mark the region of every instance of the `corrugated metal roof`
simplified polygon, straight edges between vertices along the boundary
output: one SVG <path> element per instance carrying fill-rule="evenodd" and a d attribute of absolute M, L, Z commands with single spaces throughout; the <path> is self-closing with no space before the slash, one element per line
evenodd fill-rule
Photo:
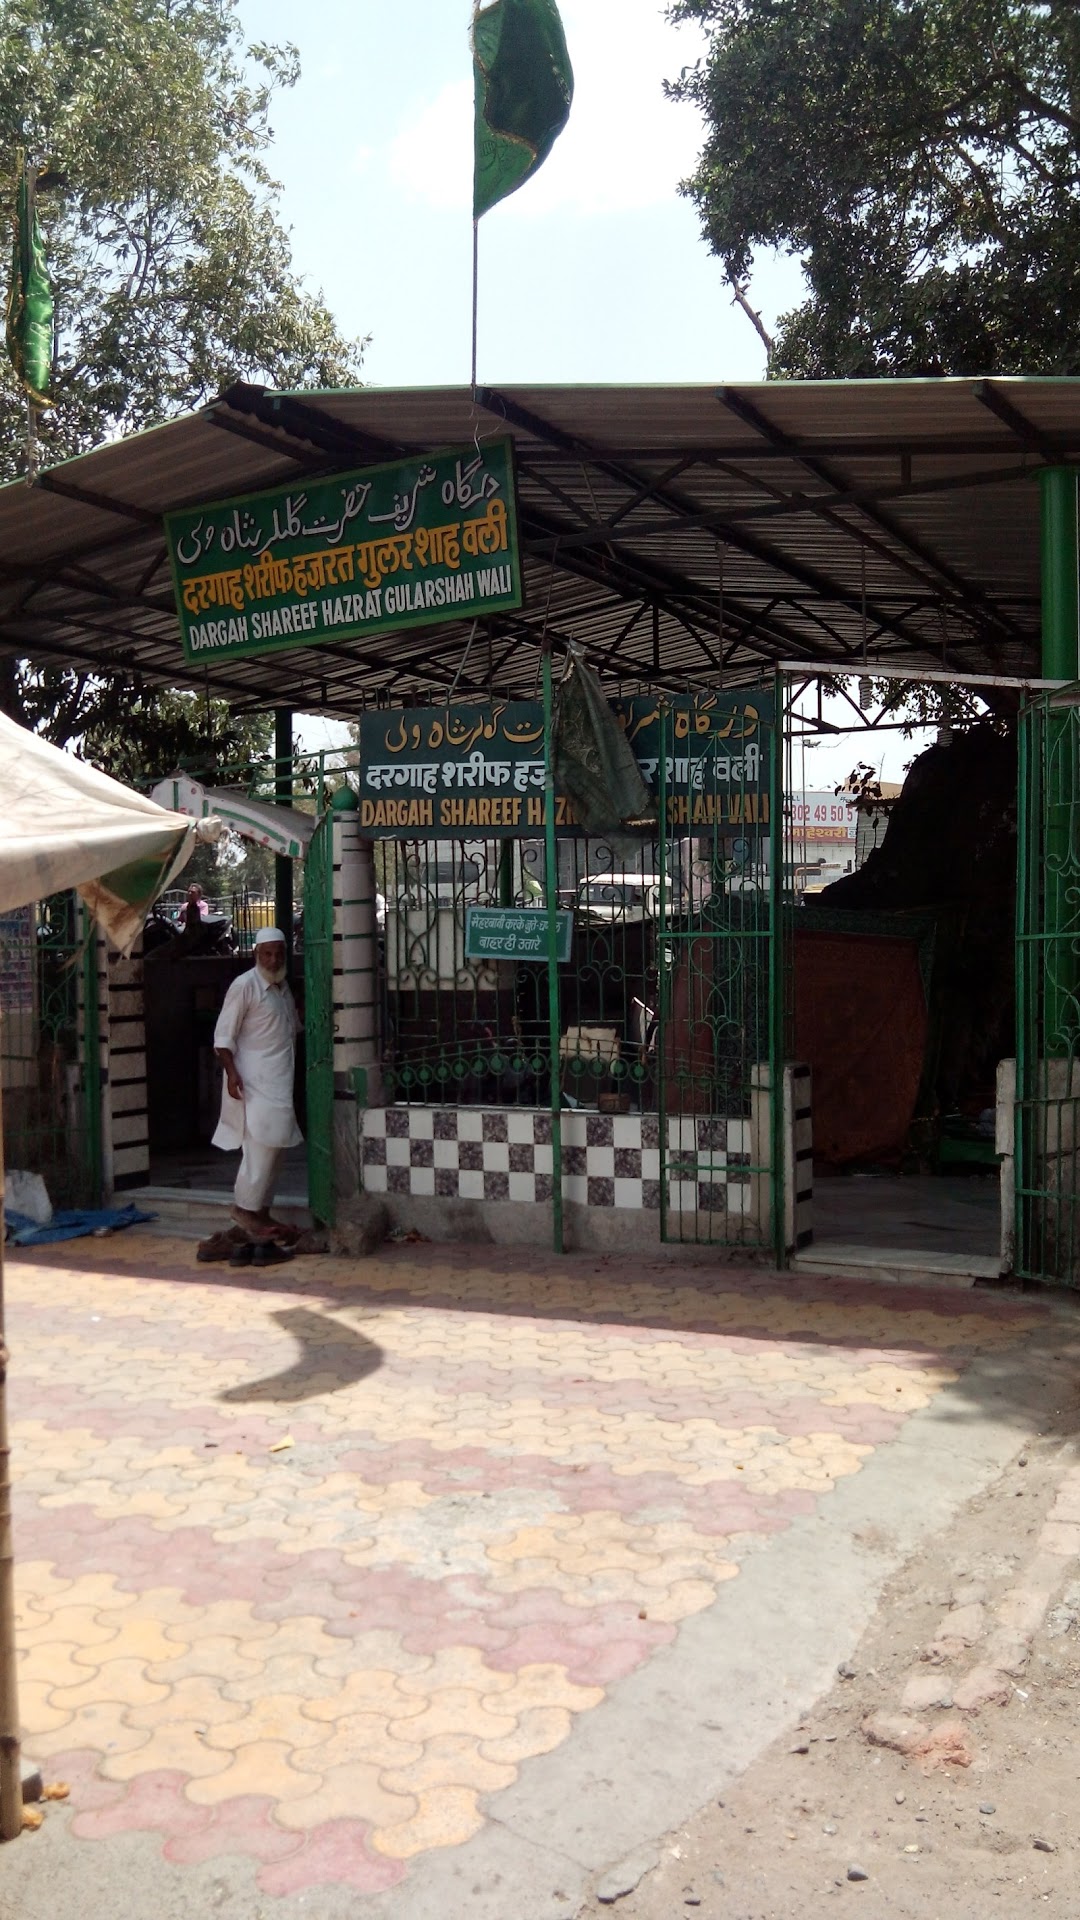
<path fill-rule="evenodd" d="M 516 387 L 500 390 L 408 389 L 286 394 L 240 385 L 203 410 L 45 471 L 38 485 L 0 488 L 0 650 L 39 661 L 118 668 L 149 683 L 206 687 L 245 707 L 284 705 L 349 714 L 374 697 L 401 701 L 445 691 L 460 671 L 459 690 L 531 691 L 543 633 L 578 642 L 615 682 L 752 681 L 776 659 L 827 661 L 856 672 L 864 662 L 976 672 L 1038 672 L 1040 467 L 1080 459 L 1080 379 L 759 383 L 726 387 Z M 450 447 L 505 433 L 515 439 L 529 603 L 522 614 L 470 622 L 185 669 L 161 524 L 164 512 L 420 450 Z"/>

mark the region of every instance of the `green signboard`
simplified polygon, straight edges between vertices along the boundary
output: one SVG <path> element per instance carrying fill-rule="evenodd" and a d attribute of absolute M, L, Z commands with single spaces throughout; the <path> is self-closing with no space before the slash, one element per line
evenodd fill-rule
<path fill-rule="evenodd" d="M 501 959 L 517 961 L 544 962 L 548 955 L 548 914 L 546 908 L 489 908 L 470 906 L 466 908 L 465 935 L 465 954 L 470 959 Z M 556 959 L 560 965 L 570 961 L 573 930 L 573 913 L 560 910 L 556 916 Z"/>
<path fill-rule="evenodd" d="M 503 440 L 461 451 L 433 454 L 174 513 L 165 519 L 186 661 L 190 663 L 290 649 L 520 608 L 523 600 L 512 442 Z"/>
<path fill-rule="evenodd" d="M 405 838 L 530 837 L 545 828 L 543 708 L 540 702 L 519 701 L 365 712 L 360 721 L 360 825 L 367 835 Z M 769 821 L 771 736 L 774 702 L 771 689 L 740 692 L 674 696 L 662 707 L 655 697 L 640 696 L 611 703 L 629 738 L 650 791 L 659 799 L 661 733 L 666 741 L 668 825 L 685 832 L 717 826 L 741 833 L 767 831 Z M 579 831 L 568 801 L 555 795 L 555 826 L 560 834 Z"/>

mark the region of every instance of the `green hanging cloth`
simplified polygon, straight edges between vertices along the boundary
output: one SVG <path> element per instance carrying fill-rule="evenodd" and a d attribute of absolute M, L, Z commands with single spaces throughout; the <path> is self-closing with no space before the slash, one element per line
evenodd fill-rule
<path fill-rule="evenodd" d="M 54 311 L 53 290 L 46 262 L 45 250 L 33 200 L 38 170 L 27 168 L 25 154 L 20 151 L 17 160 L 13 221 L 12 265 L 6 312 L 6 345 L 14 370 L 31 401 L 40 406 L 51 407 Z"/>
<path fill-rule="evenodd" d="M 589 833 L 610 833 L 655 822 L 657 811 L 626 736 L 602 690 L 596 674 L 579 660 L 573 658 L 558 695 L 553 731 L 553 758 L 556 789 L 569 799 L 578 823 Z"/>
<path fill-rule="evenodd" d="M 472 33 L 476 100 L 475 133 L 474 216 L 476 220 L 519 187 L 539 169 L 568 121 L 574 88 L 573 74 L 560 15 L 554 0 L 493 0 L 492 4 L 475 9 Z"/>

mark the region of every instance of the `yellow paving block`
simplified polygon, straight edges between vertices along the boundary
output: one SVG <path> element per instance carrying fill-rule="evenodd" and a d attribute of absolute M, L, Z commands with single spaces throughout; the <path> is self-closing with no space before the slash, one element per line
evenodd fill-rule
<path fill-rule="evenodd" d="M 231 1685 L 256 1686 L 265 1666 L 258 1656 L 259 1641 L 247 1649 L 237 1638 L 200 1634 L 192 1645 L 171 1659 L 152 1663 L 145 1668 L 151 1680 L 170 1684 L 191 1677 L 200 1676 L 217 1681 L 225 1693 Z"/>
<path fill-rule="evenodd" d="M 403 1691 L 398 1676 L 389 1670 L 355 1669 L 348 1674 L 340 1686 L 316 1700 L 304 1700 L 301 1711 L 313 1721 L 328 1722 L 343 1720 L 351 1714 L 366 1713 L 384 1716 L 392 1723 L 410 1718 L 424 1707 L 424 1698 L 413 1698 Z"/>
<path fill-rule="evenodd" d="M 112 1649 L 112 1656 L 139 1660 L 146 1666 L 176 1656 L 181 1643 L 168 1636 L 167 1622 L 155 1615 L 150 1595 L 142 1595 L 136 1613 L 115 1616 L 120 1622 L 120 1629 Z M 187 1629 L 193 1642 L 199 1629 L 193 1622 Z"/>
<path fill-rule="evenodd" d="M 399 1722 L 391 1718 L 390 1732 L 395 1735 L 400 1724 L 403 1739 L 412 1743 L 423 1742 L 440 1735 L 461 1733 L 475 1736 L 478 1742 L 495 1739 L 512 1732 L 516 1716 L 485 1708 L 480 1692 L 467 1688 L 446 1688 L 432 1695 L 422 1712 Z"/>
<path fill-rule="evenodd" d="M 194 1675 L 171 1684 L 163 1701 L 134 1707 L 128 1710 L 127 1718 L 130 1725 L 155 1731 L 173 1724 L 198 1726 L 207 1734 L 216 1727 L 230 1724 L 244 1717 L 245 1709 L 243 1704 L 225 1699 L 215 1681 L 202 1675 Z"/>
<path fill-rule="evenodd" d="M 569 1736 L 573 1725 L 572 1716 L 566 1709 L 548 1706 L 533 1706 L 521 1711 L 515 1729 L 509 1734 L 481 1742 L 479 1750 L 484 1757 L 516 1766 L 524 1760 L 554 1750 Z"/>
<path fill-rule="evenodd" d="M 17 1654 L 17 1672 L 20 1691 L 29 1683 L 43 1684 L 47 1692 L 59 1688 L 81 1687 L 90 1677 L 90 1671 L 85 1664 L 77 1664 L 74 1659 L 76 1648 L 70 1643 L 43 1642 L 29 1647 L 19 1647 Z"/>
<path fill-rule="evenodd" d="M 322 1727 L 301 1713 L 302 1702 L 295 1695 L 267 1694 L 242 1707 L 238 1717 L 231 1717 L 228 1722 L 210 1726 L 206 1735 L 208 1744 L 214 1747 L 233 1751 L 257 1745 L 281 1743 L 288 1751 L 316 1745 L 324 1737 Z"/>
<path fill-rule="evenodd" d="M 469 1688 L 481 1693 L 493 1694 L 508 1690 L 513 1684 L 513 1675 L 503 1670 L 490 1667 L 479 1650 L 469 1646 L 442 1648 L 419 1673 L 403 1675 L 400 1682 L 401 1691 L 408 1696 L 430 1696 L 446 1688 Z"/>
<path fill-rule="evenodd" d="M 365 1820 L 375 1826 L 394 1826 L 406 1823 L 418 1813 L 419 1801 L 411 1794 L 394 1790 L 381 1775 L 376 1764 L 357 1761 L 334 1767 L 322 1777 L 318 1791 L 299 1799 L 284 1799 L 274 1808 L 275 1822 L 290 1831 L 306 1831 L 337 1819 Z"/>
<path fill-rule="evenodd" d="M 34 1738 L 34 1757 L 39 1761 L 59 1752 L 88 1748 L 118 1759 L 131 1756 L 147 1743 L 148 1736 L 144 1730 L 132 1728 L 125 1720 L 123 1703 L 104 1701 L 82 1706 L 73 1713 L 61 1729 Z"/>
<path fill-rule="evenodd" d="M 604 1697 L 604 1688 L 581 1686 L 568 1680 L 566 1668 L 560 1665 L 535 1663 L 522 1667 L 512 1678 L 512 1684 L 504 1691 L 486 1696 L 482 1704 L 490 1711 L 502 1714 L 521 1714 L 536 1708 L 562 1708 L 572 1712 L 583 1712 L 600 1704 Z"/>
<path fill-rule="evenodd" d="M 325 1678 L 343 1678 L 356 1669 L 384 1670 L 400 1675 L 424 1672 L 432 1667 L 433 1655 L 406 1651 L 398 1634 L 388 1629 L 374 1629 L 339 1641 L 340 1650 L 336 1655 L 318 1657 L 314 1669 Z"/>
<path fill-rule="evenodd" d="M 391 1737 L 389 1719 L 382 1714 L 351 1714 L 331 1724 L 330 1738 L 322 1737 L 317 1745 L 295 1754 L 294 1763 L 298 1769 L 328 1774 L 332 1769 L 360 1763 L 384 1767 L 399 1767 L 421 1756 L 424 1750 L 422 1742 L 410 1743 L 406 1737 Z M 325 1736 L 328 1730 L 325 1724 L 319 1730 Z M 406 1736 L 408 1723 L 402 1723 Z"/>
<path fill-rule="evenodd" d="M 250 1795 L 266 1796 L 287 1805 L 295 1805 L 307 1798 L 319 1795 L 322 1783 L 320 1776 L 299 1773 L 289 1763 L 289 1747 L 283 1742 L 264 1741 L 249 1744 L 230 1754 L 216 1753 L 213 1758 L 223 1763 L 222 1769 L 209 1772 L 185 1786 L 185 1796 L 196 1805 L 213 1806 L 233 1798 Z"/>
<path fill-rule="evenodd" d="M 99 1670 L 79 1684 L 63 1686 L 54 1689 L 52 1699 L 57 1706 L 72 1709 L 97 1702 L 113 1701 L 132 1708 L 159 1703 L 167 1697 L 169 1690 L 166 1685 L 152 1683 L 146 1676 L 145 1664 L 139 1660 L 117 1659 L 104 1662 Z"/>
<path fill-rule="evenodd" d="M 462 1734 L 445 1734 L 429 1739 L 425 1744 L 420 1757 L 396 1768 L 386 1770 L 381 1777 L 387 1790 L 403 1793 L 419 1793 L 447 1785 L 463 1786 L 481 1792 L 497 1791 L 512 1784 L 517 1776 L 517 1766 L 485 1757 L 476 1738 Z"/>
<path fill-rule="evenodd" d="M 52 1699 L 48 1683 L 37 1679 L 24 1678 L 20 1670 L 18 1681 L 19 1708 L 24 1738 L 36 1740 L 38 1736 L 57 1731 L 71 1723 L 72 1710 L 58 1706 Z"/>
<path fill-rule="evenodd" d="M 110 1624 L 106 1624 L 91 1607 L 61 1605 L 53 1612 L 23 1627 L 19 1638 L 26 1647 L 56 1643 L 72 1645 L 81 1650 L 96 1649 L 116 1643 L 119 1637 L 121 1615 L 111 1616 Z"/>
<path fill-rule="evenodd" d="M 391 1858 L 405 1860 L 431 1848 L 461 1845 L 473 1837 L 484 1825 L 478 1806 L 475 1790 L 456 1786 L 448 1786 L 430 1790 L 420 1795 L 418 1810 L 409 1821 L 373 1831 L 371 1843 L 376 1850 Z"/>

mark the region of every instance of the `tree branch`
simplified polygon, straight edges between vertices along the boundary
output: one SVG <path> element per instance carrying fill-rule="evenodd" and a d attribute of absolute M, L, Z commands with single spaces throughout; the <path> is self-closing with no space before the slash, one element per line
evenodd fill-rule
<path fill-rule="evenodd" d="M 750 303 L 746 293 L 730 266 L 726 266 L 725 271 L 727 279 L 732 291 L 734 301 L 750 321 L 770 356 L 774 350 L 774 340 L 766 328 L 760 314 Z"/>

